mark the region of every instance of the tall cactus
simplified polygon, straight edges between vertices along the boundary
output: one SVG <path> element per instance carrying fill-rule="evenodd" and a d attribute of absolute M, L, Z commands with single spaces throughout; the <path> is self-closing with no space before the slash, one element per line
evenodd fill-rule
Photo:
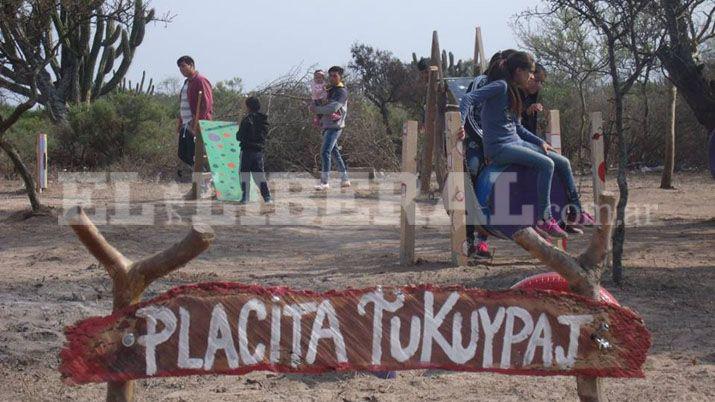
<path fill-rule="evenodd" d="M 73 4 L 62 2 L 55 8 L 51 18 L 59 39 L 60 51 L 51 63 L 60 84 L 68 88 L 63 99 L 69 103 L 91 101 L 112 91 L 121 83 L 131 64 L 137 47 L 142 43 L 145 34 L 146 24 L 154 19 L 155 9 L 147 9 L 143 0 L 135 0 L 131 2 L 115 3 L 95 0 Z M 75 68 L 77 74 L 70 74 Z"/>

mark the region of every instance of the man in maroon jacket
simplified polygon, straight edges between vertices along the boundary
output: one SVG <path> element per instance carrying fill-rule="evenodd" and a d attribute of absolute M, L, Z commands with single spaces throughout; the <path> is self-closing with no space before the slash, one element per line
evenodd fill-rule
<path fill-rule="evenodd" d="M 177 61 L 177 65 L 181 73 L 186 79 L 180 93 L 180 115 L 178 121 L 179 144 L 178 155 L 180 159 L 192 167 L 194 163 L 195 147 L 195 138 L 198 127 L 198 121 L 194 120 L 211 120 L 213 111 L 213 100 L 211 83 L 196 70 L 194 60 L 189 56 L 182 56 Z M 202 144 L 201 140 L 196 142 Z"/>

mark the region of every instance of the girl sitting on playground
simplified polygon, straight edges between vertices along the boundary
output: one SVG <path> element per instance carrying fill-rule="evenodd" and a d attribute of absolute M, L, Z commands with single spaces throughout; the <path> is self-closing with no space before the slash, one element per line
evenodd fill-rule
<path fill-rule="evenodd" d="M 482 104 L 481 117 L 481 125 L 484 132 L 483 140 L 485 157 L 496 164 L 516 164 L 535 169 L 537 173 L 537 190 L 538 196 L 537 207 L 538 219 L 535 228 L 543 237 L 567 238 L 567 233 L 560 228 L 556 220 L 552 217 L 550 205 L 551 181 L 555 170 L 566 184 L 568 202 L 573 206 L 567 218 L 567 224 L 591 226 L 595 223 L 592 217 L 582 209 L 568 159 L 554 152 L 546 142 L 527 130 L 521 125 L 519 117 L 523 111 L 523 107 L 520 89 L 525 89 L 535 69 L 534 60 L 528 53 L 510 50 L 500 56 L 493 57 L 487 73 L 488 84 L 465 95 L 460 102 L 460 111 L 464 122 L 471 107 L 476 104 Z M 459 134 L 464 137 L 464 128 Z"/>

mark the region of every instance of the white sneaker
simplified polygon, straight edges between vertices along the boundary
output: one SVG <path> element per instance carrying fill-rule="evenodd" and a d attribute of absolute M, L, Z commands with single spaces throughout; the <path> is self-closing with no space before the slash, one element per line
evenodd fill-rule
<path fill-rule="evenodd" d="M 342 180 L 341 182 L 341 186 L 342 188 L 346 188 L 351 187 L 351 182 L 348 180 Z"/>
<path fill-rule="evenodd" d="M 324 191 L 328 190 L 330 186 L 329 185 L 328 183 L 321 183 L 315 186 L 315 190 L 320 191 Z"/>

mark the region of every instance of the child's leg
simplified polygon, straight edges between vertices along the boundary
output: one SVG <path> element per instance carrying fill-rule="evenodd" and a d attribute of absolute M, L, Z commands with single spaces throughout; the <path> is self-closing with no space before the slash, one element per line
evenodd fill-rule
<path fill-rule="evenodd" d="M 251 169 L 254 181 L 258 184 L 262 197 L 266 202 L 271 200 L 271 196 L 266 177 L 265 173 L 264 164 L 264 156 L 263 152 L 255 152 L 254 163 Z"/>
<path fill-rule="evenodd" d="M 554 163 L 554 171 L 564 184 L 567 194 L 568 202 L 575 207 L 577 214 L 581 212 L 580 196 L 579 195 L 575 183 L 569 159 L 558 153 L 551 151 L 549 151 L 547 155 Z M 542 148 L 530 143 L 525 144 L 531 149 L 540 152 Z"/>
<path fill-rule="evenodd" d="M 494 163 L 503 164 L 516 164 L 536 169 L 538 174 L 537 179 L 537 191 L 538 195 L 537 208 L 538 219 L 548 220 L 552 217 L 550 209 L 550 200 L 551 182 L 554 170 L 554 162 L 547 156 L 530 148 L 516 144 L 505 145 L 499 153 L 492 158 Z"/>

